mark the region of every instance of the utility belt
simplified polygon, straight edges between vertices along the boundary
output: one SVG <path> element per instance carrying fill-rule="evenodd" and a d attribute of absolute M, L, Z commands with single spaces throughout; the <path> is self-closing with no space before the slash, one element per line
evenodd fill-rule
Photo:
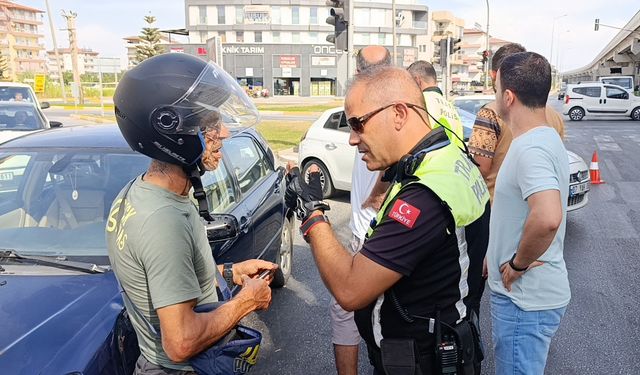
<path fill-rule="evenodd" d="M 483 358 L 477 319 L 466 319 L 455 325 L 451 326 L 434 318 L 429 326 L 433 325 L 435 337 L 435 345 L 425 351 L 420 349 L 415 339 L 411 338 L 382 338 L 380 345 L 380 349 L 368 347 L 369 355 L 373 366 L 379 370 L 384 370 L 385 375 L 477 375 L 475 368 Z"/>
<path fill-rule="evenodd" d="M 411 338 L 383 338 L 380 343 L 380 349 L 374 348 L 368 350 L 374 366 L 378 369 L 383 369 L 386 375 L 475 375 L 480 363 L 484 359 L 484 355 L 480 336 L 479 321 L 474 311 L 468 310 L 469 315 L 457 324 L 448 324 L 441 319 L 439 306 L 435 308 L 435 316 L 429 317 L 412 315 L 400 305 L 394 290 L 390 290 L 389 296 L 396 311 L 405 322 L 410 324 L 418 320 L 427 321 L 427 335 L 434 335 L 434 344 L 432 348 L 419 348 L 415 339 Z"/>

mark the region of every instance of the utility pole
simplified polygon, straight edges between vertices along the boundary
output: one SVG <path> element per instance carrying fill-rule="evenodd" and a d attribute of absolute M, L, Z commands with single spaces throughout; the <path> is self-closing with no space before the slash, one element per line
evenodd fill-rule
<path fill-rule="evenodd" d="M 485 50 L 488 51 L 490 50 L 489 22 L 490 21 L 489 12 L 489 0 L 486 0 L 487 10 L 486 36 L 485 37 Z M 490 55 L 488 55 L 487 60 L 484 67 L 485 72 L 484 89 L 487 90 L 489 86 L 489 72 L 490 58 L 489 60 Z"/>
<path fill-rule="evenodd" d="M 353 21 L 354 11 L 354 0 L 347 0 L 347 10 L 346 8 L 348 18 L 347 31 L 347 57 L 348 55 L 347 64 L 347 81 L 348 83 L 355 73 L 354 48 L 353 41 L 354 39 L 355 25 Z"/>
<path fill-rule="evenodd" d="M 396 29 L 396 22 L 397 24 L 396 15 L 396 1 L 392 0 L 392 28 L 393 50 L 393 61 L 392 65 L 395 66 L 397 63 L 397 50 Z"/>
<path fill-rule="evenodd" d="M 63 71 L 57 46 L 57 42 L 55 30 L 48 0 L 45 0 L 46 8 L 49 21 L 50 29 L 52 37 L 54 53 L 55 55 L 59 79 L 63 101 L 64 103 L 67 100 L 64 82 Z"/>
<path fill-rule="evenodd" d="M 80 105 L 84 104 L 83 94 L 78 67 L 78 57 L 77 38 L 75 24 L 75 20 L 77 16 L 77 13 L 71 11 L 70 10 L 68 14 L 62 10 L 62 15 L 67 21 L 67 29 L 69 33 L 69 46 L 70 44 L 74 84 L 77 90 L 77 98 Z"/>

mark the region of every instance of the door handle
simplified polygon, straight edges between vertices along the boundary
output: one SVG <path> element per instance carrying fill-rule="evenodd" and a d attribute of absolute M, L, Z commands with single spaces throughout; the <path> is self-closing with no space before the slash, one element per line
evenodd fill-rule
<path fill-rule="evenodd" d="M 605 99 L 603 99 L 604 104 L 606 104 L 607 100 Z"/>
<path fill-rule="evenodd" d="M 337 148 L 337 146 L 333 143 L 329 143 L 331 144 L 325 144 L 325 148 L 328 150 L 333 150 Z"/>
<path fill-rule="evenodd" d="M 599 99 L 599 104 L 602 104 L 602 99 Z"/>

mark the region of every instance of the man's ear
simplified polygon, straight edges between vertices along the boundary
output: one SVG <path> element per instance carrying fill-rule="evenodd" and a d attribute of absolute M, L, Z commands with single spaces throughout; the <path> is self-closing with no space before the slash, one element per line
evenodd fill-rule
<path fill-rule="evenodd" d="M 502 103 L 508 107 L 509 107 L 513 106 L 517 99 L 517 98 L 514 92 L 509 89 L 506 89 L 503 93 L 503 99 L 504 103 Z"/>
<path fill-rule="evenodd" d="M 394 117 L 393 118 L 393 122 L 395 130 L 401 130 L 407 122 L 409 113 L 409 108 L 405 105 L 401 103 L 397 103 L 392 108 Z"/>
<path fill-rule="evenodd" d="M 489 74 L 491 78 L 493 82 L 494 81 L 496 80 L 497 72 L 498 71 L 491 70 L 490 69 Z"/>

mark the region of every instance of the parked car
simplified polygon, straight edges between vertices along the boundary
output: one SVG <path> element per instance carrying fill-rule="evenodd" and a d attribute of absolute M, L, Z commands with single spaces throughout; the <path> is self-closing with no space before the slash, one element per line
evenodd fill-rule
<path fill-rule="evenodd" d="M 131 150 L 114 124 L 55 129 L 30 134 L 7 142 L 0 146 L 0 295 L 3 318 L 0 323 L 0 366 L 2 374 L 131 374 L 139 354 L 136 337 L 123 304 L 117 281 L 109 265 L 104 232 L 110 206 L 121 188 L 147 168 L 150 159 Z M 217 170 L 205 173 L 203 181 L 215 222 L 204 223 L 216 261 L 223 262 L 259 258 L 277 262 L 281 267 L 275 276 L 272 286 L 283 286 L 290 274 L 293 240 L 292 219 L 284 212 L 284 170 L 275 167 L 273 154 L 261 136 L 254 130 L 246 130 L 224 141 L 223 159 Z"/>
<path fill-rule="evenodd" d="M 563 114 L 569 116 L 570 120 L 575 121 L 581 121 L 586 115 L 601 116 L 614 116 L 629 117 L 634 120 L 640 121 L 640 97 L 631 94 L 621 86 L 596 82 L 587 82 L 589 83 L 572 84 L 568 85 L 563 108 Z"/>
<path fill-rule="evenodd" d="M 63 124 L 59 122 L 53 121 L 50 122 L 42 116 L 40 111 L 36 108 L 35 104 L 27 102 L 0 102 L 0 143 L 6 141 L 33 131 L 55 127 L 59 127 Z"/>
<path fill-rule="evenodd" d="M 464 140 L 467 141 L 471 135 L 472 129 L 475 122 L 476 113 L 486 104 L 494 100 L 494 95 L 467 95 L 469 96 L 458 97 L 453 99 L 452 102 L 458 111 L 459 116 L 460 115 L 463 126 L 463 130 Z"/>
<path fill-rule="evenodd" d="M 309 166 L 315 163 L 320 167 L 320 174 L 324 197 L 330 197 L 338 190 L 350 191 L 351 187 L 351 174 L 353 167 L 356 149 L 348 143 L 350 129 L 346 123 L 343 107 L 328 109 L 313 123 L 299 144 L 298 163 L 301 167 L 303 175 L 307 175 Z M 589 171 L 587 165 L 581 157 L 569 150 L 570 171 L 568 212 L 585 206 L 588 201 L 588 193 L 590 186 Z M 474 95 L 455 98 L 454 103 L 461 117 L 465 133 L 465 140 L 467 140 L 475 120 L 476 112 L 483 106 L 495 98 L 490 95 Z"/>

